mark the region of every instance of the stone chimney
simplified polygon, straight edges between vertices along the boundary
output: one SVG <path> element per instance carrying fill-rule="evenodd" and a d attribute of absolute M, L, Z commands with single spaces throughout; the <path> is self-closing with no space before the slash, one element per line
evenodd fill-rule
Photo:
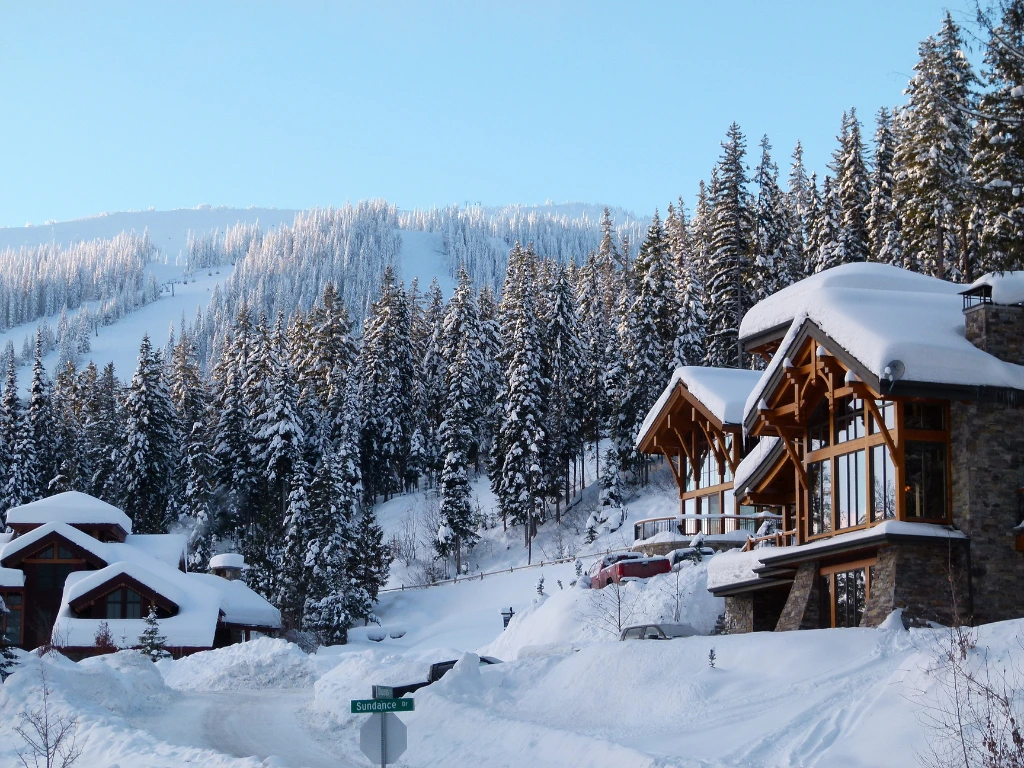
<path fill-rule="evenodd" d="M 230 581 L 239 579 L 243 570 L 247 567 L 245 564 L 243 555 L 234 553 L 218 554 L 211 558 L 209 566 L 210 572 L 214 575 L 218 576 Z"/>
<path fill-rule="evenodd" d="M 1024 365 L 1024 306 L 1016 305 L 1001 305 L 989 301 L 964 307 L 966 338 L 979 349 L 1009 363 Z"/>

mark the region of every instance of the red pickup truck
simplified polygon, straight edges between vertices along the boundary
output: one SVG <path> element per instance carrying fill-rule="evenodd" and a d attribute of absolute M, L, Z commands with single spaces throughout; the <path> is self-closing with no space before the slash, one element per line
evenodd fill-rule
<path fill-rule="evenodd" d="M 648 558 L 632 558 L 614 563 L 600 570 L 592 580 L 591 588 L 600 589 L 613 582 L 618 583 L 623 579 L 633 578 L 644 579 L 660 574 L 672 572 L 672 565 L 667 557 L 650 557 Z"/>

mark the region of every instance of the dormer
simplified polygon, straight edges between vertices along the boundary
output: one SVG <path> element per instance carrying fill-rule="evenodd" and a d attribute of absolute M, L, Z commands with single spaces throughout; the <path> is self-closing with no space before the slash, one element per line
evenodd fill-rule
<path fill-rule="evenodd" d="M 56 522 L 67 524 L 101 542 L 123 543 L 132 530 L 132 520 L 120 509 L 84 493 L 69 491 L 9 509 L 7 513 L 7 525 L 20 536 L 46 524 Z"/>

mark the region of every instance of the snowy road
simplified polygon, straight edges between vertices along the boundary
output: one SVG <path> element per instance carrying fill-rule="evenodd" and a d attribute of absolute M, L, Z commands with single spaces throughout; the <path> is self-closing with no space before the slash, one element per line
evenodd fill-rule
<path fill-rule="evenodd" d="M 342 760 L 325 745 L 320 742 L 303 723 L 302 709 L 311 699 L 312 691 L 308 689 L 275 689 L 252 691 L 182 693 L 174 699 L 169 708 L 146 711 L 131 720 L 133 726 L 147 730 L 155 736 L 174 745 L 208 748 L 237 757 L 255 756 L 262 760 L 273 757 L 266 764 L 282 768 L 349 768 L 354 764 Z"/>

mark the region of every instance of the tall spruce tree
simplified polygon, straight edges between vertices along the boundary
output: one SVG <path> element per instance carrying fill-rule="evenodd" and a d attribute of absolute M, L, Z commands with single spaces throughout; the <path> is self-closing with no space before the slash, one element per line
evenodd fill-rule
<path fill-rule="evenodd" d="M 892 116 L 888 109 L 881 107 L 877 115 L 874 142 L 875 146 L 870 199 L 867 222 L 870 256 L 872 260 L 892 264 L 892 255 L 887 246 L 895 217 L 894 188 L 895 141 Z"/>
<path fill-rule="evenodd" d="M 799 257 L 795 251 L 795 241 L 790 229 L 791 219 L 786 208 L 784 195 L 778 184 L 778 169 L 770 154 L 771 146 L 766 134 L 760 142 L 761 157 L 754 175 L 754 183 L 757 189 L 754 216 L 755 225 L 752 262 L 748 292 L 752 305 L 792 283 L 800 276 L 797 264 Z"/>
<path fill-rule="evenodd" d="M 869 255 L 867 219 L 870 200 L 870 185 L 865 157 L 866 151 L 855 109 L 851 108 L 849 112 L 843 115 L 842 130 L 838 139 L 840 144 L 833 156 L 834 187 L 839 210 L 839 229 L 834 255 L 830 260 L 840 264 L 867 260 Z"/>
<path fill-rule="evenodd" d="M 711 219 L 707 250 L 707 266 L 708 272 L 706 309 L 708 321 L 706 364 L 719 367 L 743 367 L 743 355 L 738 333 L 740 322 L 751 301 L 745 288 L 750 272 L 754 222 L 744 162 L 745 140 L 739 126 L 734 122 L 728 130 L 721 157 L 716 167 L 717 179 L 711 191 Z"/>
<path fill-rule="evenodd" d="M 896 154 L 897 175 L 895 195 L 899 202 L 906 255 L 926 273 L 939 277 L 959 277 L 963 271 L 962 249 L 971 208 L 970 147 L 974 128 L 967 110 L 973 107 L 972 88 L 976 79 L 963 50 L 964 44 L 959 28 L 947 11 L 940 33 L 921 42 L 918 60 L 906 91 L 910 101 L 902 111 L 900 139 Z"/>
<path fill-rule="evenodd" d="M 133 521 L 133 530 L 138 533 L 166 533 L 170 523 L 168 507 L 180 441 L 173 406 L 167 388 L 160 352 L 154 349 L 147 334 L 143 336 L 136 369 L 125 400 L 124 450 L 119 467 L 121 494 L 121 507 Z"/>

